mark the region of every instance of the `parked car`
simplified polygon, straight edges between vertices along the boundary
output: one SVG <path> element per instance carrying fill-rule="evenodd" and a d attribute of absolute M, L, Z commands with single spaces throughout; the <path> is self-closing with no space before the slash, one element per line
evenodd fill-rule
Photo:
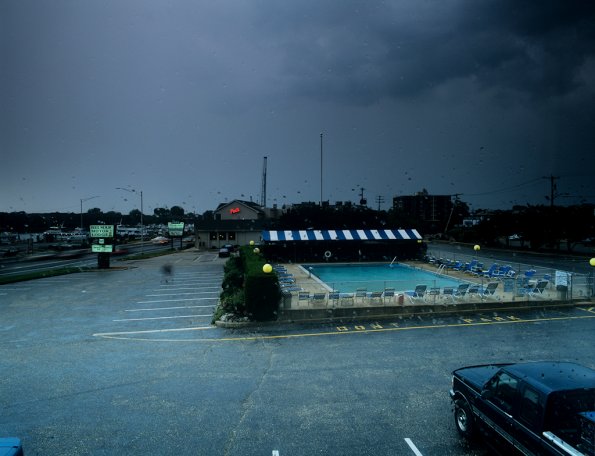
<path fill-rule="evenodd" d="M 450 396 L 454 404 L 454 416 L 457 430 L 463 437 L 470 438 L 481 434 L 486 437 L 485 441 L 507 453 L 530 455 L 582 455 L 595 456 L 595 370 L 573 363 L 555 362 L 541 362 L 539 363 L 499 364 L 474 366 L 457 369 L 453 373 Z"/>
<path fill-rule="evenodd" d="M 229 249 L 224 247 L 225 248 L 220 248 L 219 251 L 218 256 L 221 258 L 225 257 L 229 257 L 230 255 L 230 251 Z"/>

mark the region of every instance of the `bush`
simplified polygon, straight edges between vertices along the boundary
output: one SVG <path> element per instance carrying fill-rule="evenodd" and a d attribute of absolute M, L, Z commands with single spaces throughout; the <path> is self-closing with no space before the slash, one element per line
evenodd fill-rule
<path fill-rule="evenodd" d="M 251 318 L 260 321 L 275 320 L 279 302 L 281 296 L 276 276 L 272 274 L 266 274 L 262 272 L 259 274 L 248 274 L 246 278 L 244 290 L 245 292 L 245 302 L 246 310 Z"/>
<path fill-rule="evenodd" d="M 229 296 L 235 294 L 238 290 L 243 288 L 244 272 L 241 258 L 237 257 L 230 257 L 225 264 L 224 269 L 224 276 L 222 284 L 222 288 L 221 299 L 223 300 Z"/>
<path fill-rule="evenodd" d="M 248 315 L 252 320 L 262 321 L 275 319 L 277 310 L 281 296 L 276 273 L 264 273 L 262 268 L 266 261 L 262 255 L 254 253 L 253 247 L 246 246 L 241 248 L 239 257 L 231 257 L 224 265 L 224 278 L 222 284 L 223 289 L 220 296 L 220 305 L 216 312 L 219 316 L 225 313 L 233 313 L 237 315 Z"/>

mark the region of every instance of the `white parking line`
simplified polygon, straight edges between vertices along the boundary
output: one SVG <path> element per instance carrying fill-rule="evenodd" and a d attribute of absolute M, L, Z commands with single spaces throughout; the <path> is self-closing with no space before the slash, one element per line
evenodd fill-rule
<path fill-rule="evenodd" d="M 163 287 L 167 287 L 168 292 L 169 291 L 184 290 L 199 290 L 212 289 L 216 289 L 220 290 L 222 288 L 220 287 L 205 287 L 187 286 L 175 287 L 164 285 L 161 286 Z M 163 291 L 162 287 L 159 289 L 154 289 L 153 291 L 157 292 L 159 291 Z"/>
<path fill-rule="evenodd" d="M 179 293 L 173 292 L 175 293 L 169 293 L 151 294 L 145 295 L 148 297 L 157 297 L 168 296 L 188 295 L 209 294 L 218 294 L 220 293 L 216 291 L 214 292 L 210 292 L 208 291 L 204 292 L 200 291 L 202 292 L 189 292 Z"/>
<path fill-rule="evenodd" d="M 206 317 L 212 317 L 212 314 L 196 314 L 192 315 L 171 316 L 159 317 L 151 317 L 139 318 L 119 319 L 115 319 L 112 321 L 117 322 L 137 321 L 154 320 L 177 319 L 183 318 Z"/>
<path fill-rule="evenodd" d="M 129 312 L 150 311 L 173 310 L 178 309 L 202 308 L 212 308 L 215 306 L 213 305 L 197 305 L 195 306 L 174 306 L 170 307 L 152 308 L 130 309 L 125 309 L 125 312 Z"/>
<path fill-rule="evenodd" d="M 416 456 L 423 456 L 422 454 L 413 443 L 410 438 L 404 438 L 405 441 L 411 449 Z"/>
<path fill-rule="evenodd" d="M 209 297 L 198 297 L 196 298 L 191 298 L 171 299 L 159 300 L 141 301 L 137 301 L 138 304 L 154 303 L 165 302 L 174 302 L 191 301 L 208 300 L 212 300 L 215 298 Z"/>
<path fill-rule="evenodd" d="M 191 331 L 204 330 L 215 329 L 215 327 L 210 326 L 206 327 L 195 327 L 179 328 L 169 329 L 147 330 L 121 332 L 96 333 L 92 335 L 97 337 L 104 336 L 110 336 L 129 335 L 140 334 L 155 333 L 176 332 Z"/>
<path fill-rule="evenodd" d="M 279 451 L 277 450 L 273 450 L 272 452 L 272 456 L 279 456 Z"/>

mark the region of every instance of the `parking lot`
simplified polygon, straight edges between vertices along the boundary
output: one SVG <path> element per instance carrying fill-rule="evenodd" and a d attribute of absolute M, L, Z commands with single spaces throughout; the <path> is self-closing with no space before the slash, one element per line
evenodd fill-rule
<path fill-rule="evenodd" d="M 161 258 L 127 263 L 125 267 L 0 286 L 0 435 L 21 437 L 27 455 L 67 454 L 298 455 L 325 454 L 479 455 L 490 454 L 479 445 L 468 446 L 456 435 L 448 394 L 451 370 L 464 365 L 504 361 L 567 360 L 595 367 L 592 333 L 595 328 L 595 308 L 587 305 L 561 310 L 533 311 L 398 318 L 376 321 L 319 323 L 308 325 L 266 325 L 230 331 L 211 326 L 211 315 L 217 300 L 225 260 L 212 253 L 185 251 Z M 172 264 L 172 276 L 162 274 L 163 264 Z"/>

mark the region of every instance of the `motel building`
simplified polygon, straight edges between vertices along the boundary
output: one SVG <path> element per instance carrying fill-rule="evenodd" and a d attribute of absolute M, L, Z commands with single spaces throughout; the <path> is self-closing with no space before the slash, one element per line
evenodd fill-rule
<path fill-rule="evenodd" d="M 240 200 L 220 204 L 214 212 L 213 219 L 200 222 L 195 227 L 197 248 L 204 250 L 220 248 L 226 244 L 237 245 L 245 245 L 253 241 L 260 244 L 263 252 L 271 261 L 288 262 L 316 261 L 321 262 L 385 261 L 421 258 L 424 252 L 422 237 L 416 229 L 363 229 L 356 227 L 345 229 L 296 230 L 289 227 L 279 230 L 271 230 L 272 225 L 279 228 L 277 221 L 283 211 L 276 208 L 264 208 L 256 203 Z"/>
<path fill-rule="evenodd" d="M 282 212 L 275 208 L 265 208 L 254 202 L 239 200 L 219 204 L 214 213 L 213 219 L 200 221 L 195 225 L 196 247 L 200 249 L 217 249 L 227 244 L 236 245 L 247 245 L 250 241 L 259 242 L 263 231 L 270 220 L 278 217 Z"/>

